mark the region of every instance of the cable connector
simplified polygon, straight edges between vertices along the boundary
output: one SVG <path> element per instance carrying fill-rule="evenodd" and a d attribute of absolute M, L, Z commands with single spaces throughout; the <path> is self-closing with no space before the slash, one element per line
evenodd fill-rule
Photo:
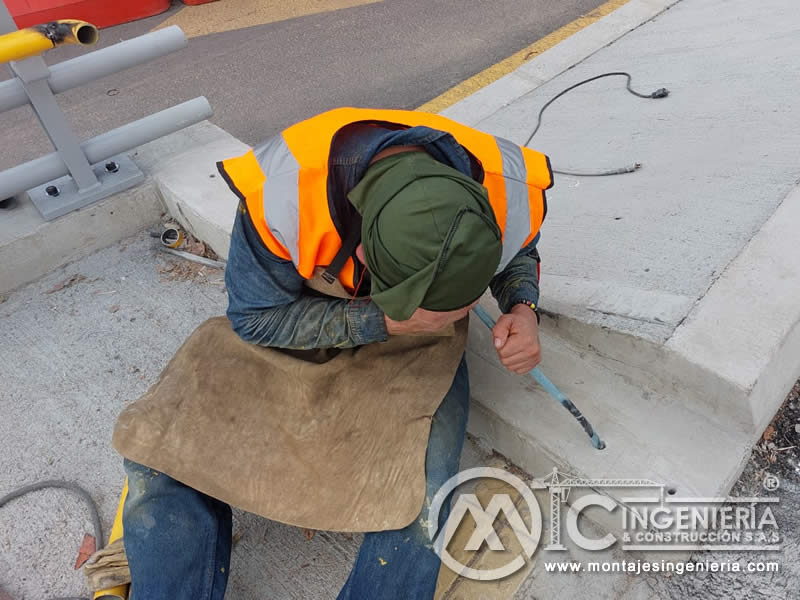
<path fill-rule="evenodd" d="M 563 90 L 546 102 L 538 112 L 536 124 L 523 146 L 527 147 L 538 131 L 542 123 L 542 116 L 544 112 L 552 103 L 565 94 L 578 87 L 599 79 L 612 76 L 624 76 L 626 79 L 626 87 L 627 91 L 637 97 L 645 99 L 657 99 L 667 97 L 670 93 L 668 89 L 664 88 L 660 88 L 648 94 L 639 92 L 635 90 L 631 87 L 631 76 L 629 73 L 620 71 L 603 73 L 576 83 Z M 642 167 L 641 163 L 635 163 L 626 167 L 596 172 L 584 172 L 552 169 L 554 173 L 572 176 L 585 177 L 595 177 L 617 175 L 635 172 Z"/>

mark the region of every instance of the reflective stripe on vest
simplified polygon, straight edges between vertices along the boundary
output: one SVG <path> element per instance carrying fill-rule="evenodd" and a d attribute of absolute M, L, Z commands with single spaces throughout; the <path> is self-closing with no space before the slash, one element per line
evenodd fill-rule
<path fill-rule="evenodd" d="M 330 216 L 327 192 L 329 154 L 335 134 L 344 127 L 355 122 L 382 122 L 407 126 L 425 126 L 449 133 L 479 161 L 484 171 L 484 182 L 495 217 L 503 236 L 503 250 L 498 272 L 538 233 L 546 212 L 545 190 L 552 186 L 552 175 L 547 158 L 543 154 L 460 124 L 439 115 L 410 111 L 343 108 L 330 111 L 293 125 L 241 157 L 226 160 L 219 163 L 220 172 L 237 195 L 246 202 L 253 223 L 263 242 L 273 254 L 293 262 L 302 277 L 312 278 L 315 267 L 329 265 L 343 243 Z M 340 274 L 340 280 L 350 291 L 355 287 L 353 262 L 350 258 Z"/>

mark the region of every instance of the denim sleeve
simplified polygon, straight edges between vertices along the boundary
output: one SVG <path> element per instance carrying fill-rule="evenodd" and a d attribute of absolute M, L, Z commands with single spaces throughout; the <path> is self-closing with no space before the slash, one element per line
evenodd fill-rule
<path fill-rule="evenodd" d="M 538 233 L 533 241 L 522 249 L 506 266 L 502 271 L 494 276 L 490 283 L 490 289 L 500 308 L 503 313 L 508 313 L 513 306 L 524 301 L 529 301 L 538 305 L 539 295 L 538 266 L 540 259 L 536 246 L 540 237 Z"/>
<path fill-rule="evenodd" d="M 232 234 L 225 278 L 229 299 L 227 314 L 235 331 L 246 341 L 265 346 L 293 349 L 307 349 L 332 347 L 345 348 L 388 340 L 383 313 L 373 302 L 359 299 L 352 301 L 312 296 L 304 287 L 304 280 L 290 260 L 284 260 L 270 253 L 264 246 L 246 215 L 241 208 L 237 213 Z"/>

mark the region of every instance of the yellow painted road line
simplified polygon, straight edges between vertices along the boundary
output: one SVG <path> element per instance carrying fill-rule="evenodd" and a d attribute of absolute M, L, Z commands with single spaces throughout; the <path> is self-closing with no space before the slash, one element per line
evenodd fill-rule
<path fill-rule="evenodd" d="M 574 20 L 509 57 L 493 65 L 451 88 L 442 94 L 421 106 L 417 110 L 426 112 L 435 113 L 439 112 L 513 71 L 525 63 L 572 35 L 602 18 L 628 2 L 630 0 L 609 0 L 592 11 Z"/>
<path fill-rule="evenodd" d="M 189 38 L 245 28 L 310 15 L 381 2 L 384 0 L 224 0 L 220 2 L 201 5 L 187 5 L 159 25 L 157 29 L 172 25 L 179 25 Z"/>

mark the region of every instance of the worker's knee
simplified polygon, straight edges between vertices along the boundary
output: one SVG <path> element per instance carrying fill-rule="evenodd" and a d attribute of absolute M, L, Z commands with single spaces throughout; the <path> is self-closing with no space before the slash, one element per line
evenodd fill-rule
<path fill-rule="evenodd" d="M 228 577 L 231 542 L 231 511 L 229 506 L 177 481 L 158 471 L 126 460 L 124 465 L 128 478 L 128 491 L 123 510 L 124 543 L 132 578 L 132 597 L 162 600 L 167 598 L 221 600 Z"/>
<path fill-rule="evenodd" d="M 128 492 L 125 503 L 126 512 L 130 512 L 138 507 L 147 503 L 156 497 L 167 499 L 177 494 L 181 494 L 185 486 L 160 472 L 143 465 L 125 459 L 124 466 L 128 480 Z"/>
<path fill-rule="evenodd" d="M 126 460 L 124 465 L 128 480 L 128 494 L 125 501 L 123 513 L 123 525 L 126 533 L 147 537 L 157 524 L 160 530 L 176 532 L 183 530 L 191 531 L 198 528 L 208 528 L 216 530 L 220 521 L 230 520 L 230 509 L 227 504 L 213 499 L 175 480 L 163 473 L 140 464 Z"/>

